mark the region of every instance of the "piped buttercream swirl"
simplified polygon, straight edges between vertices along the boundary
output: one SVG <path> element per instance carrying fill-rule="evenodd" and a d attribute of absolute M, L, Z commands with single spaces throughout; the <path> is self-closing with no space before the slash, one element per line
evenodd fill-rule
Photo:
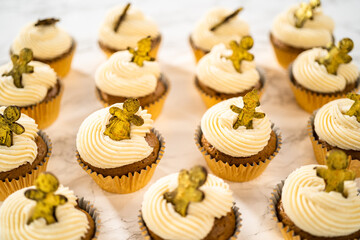
<path fill-rule="evenodd" d="M 86 214 L 75 208 L 77 206 L 76 197 L 73 192 L 61 185 L 55 193 L 66 196 L 69 201 L 65 204 L 57 207 L 56 212 L 57 222 L 53 224 L 47 225 L 45 219 L 40 219 L 36 220 L 30 224 L 27 223 L 36 205 L 36 201 L 28 199 L 24 196 L 24 191 L 35 187 L 24 188 L 10 195 L 4 202 L 0 209 L 0 239 L 5 240 L 81 240 L 85 235 L 89 228 L 89 225 Z"/>
<path fill-rule="evenodd" d="M 282 192 L 281 198 L 285 212 L 298 228 L 315 236 L 324 237 L 329 237 L 346 236 L 360 230 L 360 198 L 358 195 L 356 183 L 353 181 L 345 181 L 344 186 L 345 192 L 349 195 L 345 199 L 340 192 L 331 192 L 328 193 L 324 191 L 325 187 L 324 179 L 317 177 L 315 167 L 327 167 L 318 165 L 306 165 L 296 170 L 289 175 L 285 182 Z"/>
<path fill-rule="evenodd" d="M 56 25 L 46 26 L 35 26 L 35 22 L 29 24 L 22 28 L 20 32 L 15 39 L 13 43 L 11 48 L 13 53 L 18 54 L 24 48 L 30 48 L 33 52 L 34 58 L 44 60 L 49 60 L 54 59 L 69 51 L 72 46 L 73 42 L 72 37 L 66 32 L 61 28 Z"/>
<path fill-rule="evenodd" d="M 268 143 L 272 129 L 270 120 L 266 117 L 259 119 L 254 118 L 253 123 L 253 129 L 248 129 L 244 126 L 240 126 L 238 129 L 234 129 L 233 125 L 237 118 L 238 114 L 234 112 L 229 107 L 234 104 L 238 107 L 243 108 L 243 97 L 236 97 L 221 102 L 209 108 L 203 116 L 201 122 L 201 129 L 207 141 L 211 144 L 218 150 L 228 155 L 235 157 L 246 157 L 254 155 L 261 151 Z M 255 111 L 262 112 L 258 106 Z"/>
<path fill-rule="evenodd" d="M 324 15 L 321 8 L 315 9 L 313 19 L 306 21 L 302 28 L 295 28 L 295 19 L 294 14 L 298 6 L 294 6 L 277 16 L 274 21 L 272 27 L 271 32 L 275 38 L 288 45 L 299 48 L 304 48 L 306 49 L 316 47 L 325 47 L 328 43 L 332 42 L 332 35 L 334 27 L 334 21 L 328 16 Z"/>
<path fill-rule="evenodd" d="M 201 19 L 196 25 L 191 35 L 192 40 L 196 46 L 208 51 L 210 51 L 212 47 L 220 43 L 229 44 L 229 42 L 233 40 L 238 41 L 244 36 L 249 35 L 249 26 L 246 22 L 242 20 L 237 16 L 233 18 L 229 21 L 214 31 L 210 30 L 213 26 L 223 20 L 227 16 L 232 13 L 232 10 L 223 8 L 213 8 L 204 15 Z"/>
<path fill-rule="evenodd" d="M 144 65 L 141 67 L 131 61 L 132 55 L 128 50 L 115 52 L 110 58 L 97 69 L 95 76 L 95 82 L 97 87 L 104 92 L 116 96 L 129 97 L 133 97 L 135 98 L 145 96 L 155 91 L 156 86 L 160 75 L 160 68 L 158 62 L 154 61 L 144 61 Z"/>
<path fill-rule="evenodd" d="M 93 113 L 84 120 L 79 129 L 76 140 L 76 147 L 82 159 L 93 166 L 96 167 L 105 169 L 110 168 L 115 168 L 134 163 L 135 162 L 140 161 L 148 157 L 153 150 L 149 145 L 145 139 L 146 134 L 149 133 L 153 126 L 153 121 L 150 114 L 147 113 L 147 110 L 140 110 L 135 114 L 141 116 L 144 120 L 144 124 L 140 126 L 131 125 L 130 139 L 127 139 L 119 141 L 112 140 L 109 136 L 103 135 L 110 118 L 113 116 L 108 112 L 110 107 L 117 107 L 121 109 L 123 108 L 123 103 L 118 103 L 106 108 L 103 108 Z"/>
<path fill-rule="evenodd" d="M 209 173 L 205 184 L 198 188 L 204 192 L 205 196 L 204 200 L 200 202 L 193 202 L 189 204 L 187 217 L 183 217 L 175 211 L 173 205 L 165 200 L 163 196 L 164 192 L 172 191 L 178 186 L 178 172 L 160 179 L 150 187 L 148 191 L 145 193 L 142 205 L 142 216 L 148 228 L 157 235 L 164 239 L 183 240 L 197 240 L 202 239 L 207 236 L 214 224 L 215 218 L 221 218 L 231 211 L 234 200 L 229 185 L 219 178 Z"/>
<path fill-rule="evenodd" d="M 104 21 L 99 30 L 99 41 L 109 47 L 118 50 L 123 50 L 129 47 L 135 48 L 137 46 L 137 42 L 143 38 L 150 36 L 154 39 L 160 35 L 158 28 L 156 24 L 153 20 L 146 16 L 138 9 L 132 6 L 131 5 L 129 9 L 124 20 L 121 24 L 117 32 L 114 31 L 114 27 L 119 17 L 122 13 L 125 6 L 118 6 L 113 8 L 107 13 Z"/>
<path fill-rule="evenodd" d="M 354 102 L 353 100 L 347 98 L 343 98 L 329 102 L 319 109 L 315 116 L 314 123 L 315 131 L 319 138 L 321 140 L 326 142 L 332 146 L 340 148 L 346 150 L 351 150 L 360 151 L 360 124 L 357 120 L 355 116 L 349 116 L 344 114 L 350 109 Z"/>
<path fill-rule="evenodd" d="M 310 90 L 317 92 L 326 93 L 330 93 L 344 90 L 347 84 L 354 83 L 358 79 L 359 75 L 359 71 L 356 65 L 351 62 L 347 64 L 340 64 L 337 71 L 337 74 L 335 75 L 328 73 L 325 66 L 321 64 L 319 64 L 316 60 L 326 56 L 329 52 L 327 50 L 320 48 L 315 48 L 303 52 L 297 57 L 293 64 L 292 73 L 297 83 Z"/>
<path fill-rule="evenodd" d="M 21 107 L 36 104 L 44 100 L 47 94 L 49 89 L 55 85 L 57 81 L 57 77 L 55 72 L 49 65 L 36 61 L 32 61 L 28 64 L 34 67 L 34 73 L 26 73 L 22 74 L 22 83 L 25 88 L 18 88 L 14 85 L 14 81 L 12 76 L 2 76 L 3 74 L 11 71 L 13 65 L 10 63 L 4 65 L 0 67 L 0 105 L 7 106 L 12 105 L 16 105 Z"/>
<path fill-rule="evenodd" d="M 242 61 L 241 66 L 241 73 L 237 72 L 233 65 L 232 61 L 225 58 L 231 56 L 232 50 L 226 48 L 225 44 L 218 44 L 212 48 L 211 52 L 201 58 L 197 66 L 196 70 L 197 76 L 200 82 L 209 87 L 219 92 L 224 93 L 230 94 L 239 93 L 252 88 L 259 82 L 260 78 L 260 74 L 256 69 L 256 65 L 254 61 Z"/>
<path fill-rule="evenodd" d="M 13 133 L 13 145 L 10 147 L 0 145 L 0 172 L 4 172 L 13 170 L 22 165 L 28 163 L 32 164 L 38 154 L 37 145 L 34 140 L 39 135 L 37 134 L 38 130 L 37 125 L 33 119 L 22 113 L 20 119 L 15 122 L 20 124 L 25 128 L 25 132 L 19 135 Z M 2 115 L 6 107 L 0 107 L 0 112 Z"/>

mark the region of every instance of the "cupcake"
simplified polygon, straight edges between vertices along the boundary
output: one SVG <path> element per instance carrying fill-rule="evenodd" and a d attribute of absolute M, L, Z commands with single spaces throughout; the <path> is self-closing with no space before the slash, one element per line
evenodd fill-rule
<path fill-rule="evenodd" d="M 290 240 L 294 239 L 299 240 L 305 239 L 312 240 L 352 240 L 360 238 L 360 199 L 353 171 L 346 170 L 348 164 L 348 160 L 346 154 L 339 150 L 332 150 L 328 156 L 327 161 L 327 166 L 317 165 L 308 165 L 300 167 L 290 174 L 285 181 L 277 185 L 271 198 L 271 211 L 283 235 L 284 239 Z"/>
<path fill-rule="evenodd" d="M 77 134 L 76 144 L 77 152 L 77 159 L 80 165 L 95 181 L 101 188 L 109 192 L 116 193 L 128 193 L 136 191 L 145 186 L 151 178 L 158 164 L 161 159 L 165 148 L 163 138 L 157 131 L 153 129 L 153 120 L 146 110 L 142 110 L 137 99 L 128 99 L 123 103 L 118 103 L 106 108 L 96 111 L 86 118 L 81 125 Z"/>
<path fill-rule="evenodd" d="M 22 113 L 24 113 L 35 120 L 39 128 L 43 129 L 51 125 L 57 119 L 60 109 L 60 103 L 63 90 L 62 85 L 53 69 L 49 65 L 36 61 L 32 61 L 33 57 L 33 52 L 29 49 L 25 48 L 21 50 L 19 55 L 11 55 L 11 63 L 0 66 L 0 106 L 5 106 L 16 105 L 20 107 Z"/>
<path fill-rule="evenodd" d="M 332 100 L 345 97 L 347 93 L 357 91 L 360 83 L 359 72 L 358 68 L 355 64 L 351 62 L 351 58 L 348 54 L 353 47 L 353 43 L 351 39 L 345 38 L 339 42 L 338 46 L 331 45 L 328 49 L 316 48 L 301 53 L 295 60 L 290 69 L 290 80 L 291 88 L 295 96 L 298 105 L 306 111 L 310 113 Z"/>
<path fill-rule="evenodd" d="M 210 107 L 219 102 L 230 98 L 242 96 L 256 88 L 260 95 L 264 87 L 265 79 L 263 74 L 257 69 L 254 60 L 253 62 L 254 56 L 247 51 L 253 47 L 253 39 L 249 36 L 245 36 L 241 39 L 240 44 L 235 41 L 230 42 L 230 50 L 223 43 L 219 44 L 213 47 L 210 53 L 206 54 L 199 62 L 196 69 L 195 85 L 207 107 Z"/>
<path fill-rule="evenodd" d="M 57 240 L 93 240 L 97 239 L 98 232 L 97 228 L 98 218 L 94 208 L 86 201 L 82 198 L 79 200 L 69 188 L 60 185 L 56 177 L 50 173 L 41 173 L 35 181 L 35 186 L 21 189 L 10 195 L 5 201 L 0 209 L 0 238 L 3 240 L 26 239 L 31 240 L 44 240 L 48 239 Z"/>
<path fill-rule="evenodd" d="M 333 41 L 334 22 L 330 17 L 323 14 L 320 4 L 320 0 L 309 0 L 309 3 L 302 3 L 290 8 L 276 17 L 273 23 L 270 34 L 270 38 L 277 60 L 282 67 L 287 68 L 290 63 L 302 52 L 309 49 L 317 47 L 325 47 L 328 43 Z"/>
<path fill-rule="evenodd" d="M 357 177 L 360 177 L 360 114 L 359 110 L 360 100 L 360 95 L 353 94 L 349 94 L 348 98 L 346 98 L 335 100 L 326 104 L 311 116 L 308 125 L 308 131 L 314 151 L 316 159 L 320 164 L 325 164 L 325 157 L 328 152 L 333 149 L 339 149 L 343 151 L 351 158 L 350 169 L 355 172 Z"/>
<path fill-rule="evenodd" d="M 148 36 L 151 36 L 151 50 L 148 54 L 152 57 L 156 58 L 161 39 L 161 35 L 155 22 L 150 18 L 146 16 L 138 9 L 132 6 L 129 2 L 126 6 L 118 6 L 111 9 L 107 14 L 104 21 L 101 26 L 99 32 L 99 38 L 98 43 L 103 52 L 109 57 L 116 52 L 126 50 L 128 47 L 135 48 L 138 41 Z"/>
<path fill-rule="evenodd" d="M 99 100 L 100 100 L 104 107 L 118 103 L 123 102 L 128 98 L 137 98 L 140 102 L 142 108 L 148 110 L 154 120 L 159 116 L 169 89 L 169 84 L 166 78 L 160 71 L 159 63 L 155 61 L 148 54 L 150 50 L 151 42 L 151 38 L 147 37 L 138 42 L 138 47 L 136 50 L 132 49 L 116 52 L 104 63 L 98 68 L 95 75 L 96 93 Z"/>
<path fill-rule="evenodd" d="M 240 231 L 241 223 L 240 213 L 234 203 L 233 193 L 230 189 L 228 184 L 221 179 L 211 174 L 208 174 L 205 168 L 201 166 L 196 166 L 189 170 L 181 170 L 180 173 L 175 173 L 162 178 L 152 185 L 144 195 L 139 222 L 142 233 L 145 238 L 151 240 L 174 239 L 172 240 L 189 239 L 198 240 L 203 239 L 208 240 L 212 239 L 221 240 L 235 240 Z"/>
<path fill-rule="evenodd" d="M 219 8 L 214 8 L 207 12 L 196 25 L 194 29 L 189 38 L 190 44 L 194 54 L 196 62 L 197 62 L 215 46 L 221 43 L 228 44 L 233 40 L 239 42 L 243 36 L 249 35 L 249 27 L 247 23 L 240 19 L 237 15 L 244 8 L 239 8 L 234 11 L 227 9 L 217 7 Z"/>
<path fill-rule="evenodd" d="M 18 55 L 23 48 L 30 48 L 34 54 L 34 60 L 42 62 L 51 66 L 60 78 L 65 77 L 69 72 L 76 45 L 75 40 L 66 32 L 61 28 L 59 28 L 56 24 L 60 19 L 49 18 L 47 19 L 42 19 L 27 25 L 23 28 L 15 39 L 11 47 L 10 52 Z"/>
<path fill-rule="evenodd" d="M 21 113 L 19 108 L 14 106 L 7 107 L 0 107 L 0 191 L 0 202 L 7 198 L 10 194 L 22 188 L 33 185 L 36 178 L 40 173 L 46 170 L 46 167 L 52 151 L 52 145 L 50 140 L 44 132 L 38 130 L 37 125 L 33 119 L 26 115 Z"/>
<path fill-rule="evenodd" d="M 230 181 L 241 182 L 252 180 L 260 175 L 278 152 L 281 146 L 281 137 L 279 132 L 270 121 L 267 116 L 263 113 L 259 107 L 259 97 L 256 90 L 254 90 L 241 97 L 232 98 L 221 102 L 213 106 L 206 111 L 201 120 L 201 124 L 198 128 L 195 135 L 195 141 L 198 148 L 203 155 L 209 167 L 215 175 Z"/>

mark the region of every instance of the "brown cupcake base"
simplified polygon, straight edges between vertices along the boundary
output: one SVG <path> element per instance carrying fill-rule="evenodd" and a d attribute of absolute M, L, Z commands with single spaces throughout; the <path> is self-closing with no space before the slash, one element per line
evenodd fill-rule
<path fill-rule="evenodd" d="M 214 224 L 210 232 L 209 233 L 203 240 L 227 240 L 233 235 L 235 228 L 235 215 L 233 210 L 232 210 L 224 216 L 219 219 L 215 218 Z M 160 237 L 153 232 L 149 229 L 148 230 L 148 231 L 150 235 L 153 240 L 164 240 L 164 239 Z"/>
<path fill-rule="evenodd" d="M 95 167 L 85 161 L 80 157 L 81 160 L 84 165 L 89 168 L 93 171 L 103 175 L 105 177 L 110 176 L 112 177 L 126 175 L 129 173 L 139 172 L 140 171 L 148 166 L 150 166 L 154 163 L 156 162 L 158 156 L 160 145 L 159 141 L 157 137 L 154 132 L 149 132 L 151 133 L 146 134 L 145 139 L 149 145 L 149 146 L 153 148 L 152 152 L 149 156 L 142 160 L 131 164 L 126 165 L 121 167 L 105 169 L 101 168 Z"/>
<path fill-rule="evenodd" d="M 81 198 L 77 200 L 78 204 L 77 208 L 81 211 L 86 214 L 87 219 L 89 223 L 89 229 L 85 235 L 85 236 L 80 239 L 83 240 L 97 240 L 99 233 L 100 225 L 99 227 L 100 222 L 97 211 L 96 211 L 90 203 L 82 198 Z"/>
<path fill-rule="evenodd" d="M 208 53 L 211 51 L 207 50 L 201 48 L 197 46 L 196 46 L 191 37 L 191 34 L 189 37 L 189 43 L 193 51 L 194 56 L 196 64 L 197 63 L 198 63 L 200 59 Z"/>
<path fill-rule="evenodd" d="M 276 187 L 273 191 L 272 196 L 270 199 L 270 209 L 274 219 L 278 224 L 278 226 L 283 235 L 284 239 L 289 240 L 347 240 L 356 240 L 360 239 L 360 230 L 352 234 L 346 236 L 334 237 L 320 237 L 314 236 L 304 231 L 295 225 L 291 219 L 287 215 L 284 211 L 282 203 L 281 198 L 282 189 L 284 185 L 284 180 L 279 185 L 278 183 Z"/>
<path fill-rule="evenodd" d="M 150 49 L 149 55 L 150 57 L 157 58 L 157 54 L 162 38 L 160 34 L 159 36 L 153 39 L 152 38 L 151 51 Z M 112 56 L 111 55 L 118 51 L 128 50 L 126 49 L 115 49 L 108 46 L 100 41 L 98 41 L 99 46 L 106 55 L 108 58 Z"/>
<path fill-rule="evenodd" d="M 360 77 L 353 83 L 347 84 L 344 90 L 332 93 L 319 93 L 305 88 L 300 84 L 296 80 L 292 72 L 292 66 L 290 66 L 289 69 L 290 85 L 293 92 L 296 100 L 299 106 L 306 111 L 310 113 L 321 107 L 330 101 L 335 100 L 341 98 L 345 98 L 348 93 L 357 91 L 360 85 Z"/>

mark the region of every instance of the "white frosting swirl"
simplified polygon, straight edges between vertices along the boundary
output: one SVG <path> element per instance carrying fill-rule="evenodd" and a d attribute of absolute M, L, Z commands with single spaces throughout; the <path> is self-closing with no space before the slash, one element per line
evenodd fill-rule
<path fill-rule="evenodd" d="M 270 121 L 266 116 L 261 119 L 254 118 L 253 123 L 253 129 L 247 129 L 244 125 L 235 130 L 233 125 L 237 118 L 238 114 L 234 112 L 229 107 L 234 104 L 238 107 L 243 108 L 243 97 L 236 97 L 221 102 L 209 108 L 203 116 L 201 122 L 201 129 L 207 141 L 211 144 L 218 150 L 228 155 L 235 157 L 246 157 L 254 155 L 261 151 L 268 143 L 272 130 Z M 258 106 L 255 111 L 262 112 Z"/>
<path fill-rule="evenodd" d="M 57 77 L 55 72 L 49 65 L 39 62 L 35 61 L 31 61 L 29 65 L 34 67 L 34 73 L 26 73 L 22 74 L 22 83 L 25 88 L 17 88 L 14 84 L 14 79 L 10 76 L 2 76 L 3 74 L 11 71 L 13 65 L 10 63 L 4 65 L 0 67 L 0 105 L 7 106 L 12 105 L 16 105 L 21 107 L 36 104 L 44 100 L 47 94 L 48 90 L 55 85 L 57 81 Z"/>
<path fill-rule="evenodd" d="M 144 124 L 141 126 L 136 126 L 131 123 L 131 131 L 130 135 L 131 139 L 127 139 L 119 141 L 112 140 L 109 136 L 103 135 L 110 118 L 114 115 L 109 114 L 109 108 L 114 107 L 123 108 L 123 103 L 118 103 L 109 107 L 101 109 L 93 113 L 85 119 L 81 125 L 77 134 L 76 145 L 78 151 L 82 159 L 93 166 L 104 169 L 120 167 L 126 165 L 142 160 L 149 156 L 153 150 L 153 148 L 149 146 L 145 138 L 146 134 L 149 133 L 153 126 L 153 121 L 150 114 L 147 113 L 147 110 L 140 110 L 135 114 L 141 116 L 144 120 Z"/>
<path fill-rule="evenodd" d="M 95 85 L 102 91 L 111 95 L 125 97 L 133 97 L 135 98 L 145 96 L 155 91 L 158 79 L 160 76 L 160 68 L 158 62 L 154 61 L 144 61 L 144 65 L 141 67 L 131 61 L 133 55 L 129 51 L 120 51 L 115 53 L 104 63 L 97 69 L 95 76 Z"/>
<path fill-rule="evenodd" d="M 29 48 L 33 51 L 34 57 L 39 60 L 50 60 L 56 58 L 69 51 L 72 45 L 72 37 L 66 32 L 61 28 L 56 25 L 46 26 L 40 26 L 36 27 L 34 22 L 25 26 L 20 32 L 15 39 L 12 45 L 12 52 L 18 55 L 23 48 Z"/>
<path fill-rule="evenodd" d="M 299 48 L 304 48 L 306 49 L 316 47 L 325 47 L 328 43 L 332 42 L 332 35 L 334 27 L 334 23 L 332 19 L 328 16 L 324 15 L 320 7 L 316 9 L 315 8 L 313 20 L 307 20 L 302 28 L 295 28 L 295 19 L 294 14 L 296 10 L 299 6 L 298 5 L 291 8 L 277 16 L 274 21 L 272 27 L 271 32 L 275 38 L 288 45 Z"/>
<path fill-rule="evenodd" d="M 220 43 L 228 45 L 231 40 L 239 41 L 244 36 L 249 35 L 249 25 L 237 16 L 233 18 L 226 23 L 222 25 L 214 31 L 210 30 L 213 26 L 223 20 L 227 16 L 231 14 L 233 10 L 222 8 L 213 8 L 203 16 L 201 20 L 197 23 L 194 30 L 191 35 L 192 40 L 196 46 L 206 50 L 210 51 L 212 47 Z"/>
<path fill-rule="evenodd" d="M 205 238 L 213 227 L 215 218 L 221 218 L 231 211 L 234 200 L 229 185 L 219 178 L 209 173 L 205 184 L 198 188 L 204 192 L 205 196 L 204 200 L 200 202 L 191 202 L 188 208 L 188 213 L 186 217 L 183 217 L 175 211 L 173 205 L 165 200 L 163 196 L 165 192 L 173 191 L 178 186 L 178 172 L 160 179 L 149 188 L 149 190 L 145 193 L 142 205 L 142 216 L 148 228 L 157 235 L 164 239 L 183 240 L 197 240 Z"/>
<path fill-rule="evenodd" d="M 281 199 L 283 203 L 284 211 L 294 223 L 298 227 L 307 232 L 315 236 L 324 237 L 329 237 L 346 236 L 360 230 L 360 198 L 357 194 L 357 187 L 355 181 L 345 181 L 344 186 L 345 192 L 349 195 L 345 199 L 340 192 L 324 192 L 325 184 L 323 179 L 316 176 L 316 172 L 315 167 L 327 167 L 318 165 L 306 165 L 296 170 L 290 174 L 286 180 L 282 191 L 282 195 Z"/>
<path fill-rule="evenodd" d="M 230 94 L 239 93 L 252 88 L 259 82 L 260 78 L 260 74 L 256 69 L 256 65 L 254 61 L 242 61 L 241 66 L 241 73 L 237 72 L 233 65 L 232 61 L 225 58 L 231 56 L 232 50 L 227 49 L 224 44 L 218 44 L 212 48 L 211 52 L 204 56 L 199 62 L 196 69 L 197 76 L 200 82 L 209 87 L 219 92 L 224 93 Z"/>
<path fill-rule="evenodd" d="M 344 114 L 350 109 L 354 102 L 353 100 L 346 98 L 340 99 L 329 102 L 319 109 L 315 116 L 314 123 L 315 131 L 319 138 L 319 139 L 324 141 L 333 146 L 346 150 L 351 150 L 360 151 L 360 124 L 357 120 L 355 116 L 349 116 Z"/>
<path fill-rule="evenodd" d="M 315 48 L 303 52 L 297 57 L 293 64 L 292 71 L 294 77 L 299 84 L 308 89 L 317 92 L 326 93 L 330 93 L 344 90 L 347 84 L 354 83 L 358 79 L 359 75 L 359 71 L 356 65 L 351 62 L 347 64 L 342 64 L 338 67 L 337 74 L 335 75 L 328 73 L 325 66 L 316 62 L 316 60 L 326 56 L 329 52 L 327 50 L 320 48 Z"/>
<path fill-rule="evenodd" d="M 57 207 L 56 212 L 57 222 L 53 224 L 47 225 L 45 219 L 38 219 L 28 225 L 27 223 L 36 205 L 36 201 L 25 198 L 24 191 L 35 187 L 24 188 L 10 195 L 4 202 L 0 210 L 0 238 L 4 240 L 80 240 L 87 233 L 89 226 L 86 214 L 75 208 L 77 199 L 73 192 L 61 185 L 55 193 L 66 196 L 69 201 L 65 204 Z"/>
<path fill-rule="evenodd" d="M 37 132 L 39 131 L 37 125 L 33 119 L 22 113 L 20 119 L 15 122 L 21 124 L 25 128 L 25 132 L 19 135 L 13 133 L 13 145 L 10 147 L 0 145 L 0 172 L 10 171 L 24 164 L 28 163 L 32 164 L 36 157 L 38 153 L 37 149 L 37 145 L 34 140 L 38 136 Z M 0 112 L 2 115 L 6 107 L 0 107 Z"/>
<path fill-rule="evenodd" d="M 128 10 L 126 16 L 124 20 L 121 24 L 117 32 L 114 32 L 114 27 L 118 19 L 122 13 L 125 6 L 118 6 L 111 9 L 107 14 L 104 21 L 99 30 L 99 41 L 109 47 L 114 49 L 121 50 L 127 49 L 128 46 L 134 48 L 137 46 L 137 42 L 143 38 L 150 36 L 154 39 L 160 35 L 158 28 L 155 22 L 151 19 L 146 16 L 138 9 L 132 6 Z"/>

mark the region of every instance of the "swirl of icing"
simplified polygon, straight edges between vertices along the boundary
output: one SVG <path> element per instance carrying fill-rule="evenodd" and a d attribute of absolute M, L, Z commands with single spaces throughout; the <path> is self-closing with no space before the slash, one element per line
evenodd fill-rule
<path fill-rule="evenodd" d="M 158 28 L 155 22 L 151 19 L 147 17 L 138 9 L 132 6 L 131 5 L 127 12 L 124 20 L 121 24 L 117 32 L 114 32 L 114 27 L 125 6 L 118 6 L 111 9 L 107 14 L 104 21 L 99 30 L 99 41 L 109 47 L 114 49 L 121 50 L 127 49 L 129 47 L 135 48 L 137 46 L 137 42 L 143 38 L 150 36 L 154 39 L 160 35 Z"/>
<path fill-rule="evenodd" d="M 28 163 L 32 164 L 38 154 L 37 145 L 34 140 L 38 135 L 38 129 L 34 119 L 31 118 L 24 114 L 21 114 L 20 120 L 15 121 L 20 124 L 25 128 L 25 132 L 19 135 L 13 133 L 13 145 L 10 147 L 0 145 L 0 172 L 4 172 L 13 170 L 22 165 Z M 2 115 L 6 107 L 0 107 L 0 112 Z"/>
<path fill-rule="evenodd" d="M 232 54 L 232 50 L 227 49 L 224 44 L 218 44 L 212 48 L 211 52 L 204 56 L 199 62 L 196 69 L 197 76 L 200 82 L 207 86 L 220 92 L 230 94 L 239 93 L 244 91 L 250 89 L 258 83 L 260 79 L 260 74 L 256 69 L 256 65 L 254 61 L 242 61 L 241 66 L 241 73 L 237 72 L 233 65 L 231 60 L 225 59 Z"/>
<path fill-rule="evenodd" d="M 5 73 L 10 72 L 13 66 L 11 62 L 0 67 L 0 105 L 7 106 L 12 105 L 23 106 L 27 106 L 39 103 L 44 100 L 46 96 L 49 89 L 55 85 L 57 81 L 57 77 L 55 72 L 49 65 L 36 61 L 32 61 L 28 64 L 34 67 L 34 73 L 26 73 L 22 74 L 22 81 L 24 88 L 17 88 L 14 84 L 14 79 L 10 76 L 1 76 Z"/>
<path fill-rule="evenodd" d="M 213 145 L 218 150 L 228 155 L 235 157 L 246 157 L 254 155 L 261 151 L 268 143 L 272 131 L 271 124 L 267 116 L 261 119 L 254 118 L 253 123 L 253 129 L 247 129 L 244 125 L 235 130 L 233 125 L 237 118 L 238 114 L 232 111 L 229 106 L 234 105 L 241 108 L 243 107 L 243 101 L 242 97 L 236 97 L 221 102 L 209 108 L 203 116 L 201 122 L 201 129 L 207 141 Z M 255 111 L 262 112 L 258 106 Z"/>
<path fill-rule="evenodd" d="M 126 165 L 142 160 L 150 155 L 153 150 L 149 145 L 145 139 L 146 134 L 149 133 L 153 126 L 153 121 L 150 114 L 147 113 L 147 110 L 140 110 L 135 114 L 141 116 L 144 120 L 144 124 L 140 126 L 131 125 L 131 131 L 130 135 L 131 139 L 127 139 L 119 141 L 112 140 L 109 136 L 103 135 L 110 118 L 114 115 L 109 114 L 109 108 L 114 107 L 123 108 L 123 103 L 118 103 L 109 107 L 101 109 L 93 113 L 84 120 L 79 129 L 76 140 L 76 147 L 82 159 L 93 166 L 104 169 L 120 167 Z"/>
<path fill-rule="evenodd" d="M 360 151 L 360 124 L 357 120 L 355 116 L 349 116 L 344 114 L 350 109 L 354 102 L 353 100 L 347 98 L 343 98 L 329 102 L 319 109 L 315 116 L 314 123 L 315 131 L 319 138 L 319 139 L 324 141 L 333 146 L 346 150 L 351 150 Z"/>
<path fill-rule="evenodd" d="M 302 28 L 295 28 L 295 19 L 294 14 L 298 6 L 294 6 L 277 16 L 274 21 L 272 27 L 271 32 L 273 36 L 288 45 L 299 48 L 304 48 L 306 49 L 316 47 L 325 47 L 328 43 L 332 42 L 332 35 L 334 27 L 334 23 L 332 19 L 328 16 L 324 15 L 320 7 L 316 9 L 315 8 L 313 20 L 307 20 Z"/>
<path fill-rule="evenodd" d="M 293 64 L 292 73 L 297 82 L 304 87 L 310 90 L 317 92 L 326 93 L 330 93 L 344 90 L 347 84 L 354 83 L 358 79 L 359 75 L 359 71 L 355 64 L 351 62 L 347 64 L 340 64 L 336 75 L 328 73 L 325 66 L 318 63 L 316 60 L 327 55 L 328 51 L 324 49 L 320 48 L 315 48 L 303 52 L 297 57 Z"/>
<path fill-rule="evenodd" d="M 87 232 L 89 228 L 89 225 L 86 214 L 75 208 L 77 205 L 77 198 L 72 191 L 67 188 L 60 185 L 56 193 L 66 196 L 68 200 L 67 203 L 56 208 L 56 214 L 57 222 L 53 224 L 47 225 L 45 219 L 38 219 L 28 225 L 27 222 L 33 212 L 37 202 L 29 199 L 24 196 L 24 191 L 35 187 L 23 188 L 10 195 L 4 202 L 0 210 L 0 238 L 4 240 L 21 240 L 25 239 L 32 240 L 46 240 L 50 239 L 55 240 L 80 240 Z"/>
<path fill-rule="evenodd" d="M 357 187 L 355 181 L 344 181 L 344 188 L 348 195 L 346 199 L 339 192 L 324 192 L 325 184 L 323 179 L 316 176 L 316 171 L 314 168 L 321 165 L 306 165 L 296 170 L 289 175 L 285 182 L 282 192 L 281 198 L 285 212 L 294 223 L 298 227 L 307 232 L 315 236 L 324 237 L 329 237 L 346 236 L 360 230 L 360 198 L 357 194 Z"/>
<path fill-rule="evenodd" d="M 158 62 L 144 61 L 144 65 L 141 67 L 132 61 L 131 63 L 132 55 L 128 50 L 124 51 L 120 51 L 115 53 L 104 63 L 97 69 L 95 76 L 95 84 L 103 92 L 116 96 L 129 97 L 133 97 L 135 98 L 145 96 L 155 91 L 158 79 L 160 76 L 160 68 Z"/>
<path fill-rule="evenodd" d="M 30 23 L 23 28 L 17 36 L 14 41 L 11 48 L 13 53 L 18 54 L 24 48 L 30 48 L 33 52 L 34 58 L 44 60 L 49 60 L 54 59 L 69 51 L 73 43 L 73 40 L 71 36 L 61 28 L 56 25 L 46 26 L 40 26 L 36 27 L 34 23 Z"/>
<path fill-rule="evenodd" d="M 221 218 L 231 211 L 234 200 L 229 185 L 219 178 L 209 173 L 205 184 L 198 188 L 204 192 L 205 196 L 204 200 L 200 202 L 191 202 L 188 208 L 188 213 L 186 217 L 183 217 L 175 211 L 173 205 L 165 200 L 163 196 L 164 192 L 172 191 L 178 186 L 178 172 L 160 179 L 150 187 L 148 191 L 145 193 L 142 205 L 142 216 L 148 228 L 157 235 L 164 239 L 191 240 L 204 239 L 211 230 L 214 224 L 215 218 Z"/>
<path fill-rule="evenodd" d="M 212 47 L 220 43 L 229 44 L 231 40 L 240 41 L 243 36 L 249 35 L 249 25 L 237 16 L 233 18 L 229 21 L 214 31 L 210 30 L 213 26 L 223 20 L 227 16 L 232 13 L 232 10 L 223 8 L 213 8 L 203 16 L 201 20 L 197 23 L 194 30 L 191 35 L 192 40 L 196 46 L 206 50 L 210 51 Z"/>

